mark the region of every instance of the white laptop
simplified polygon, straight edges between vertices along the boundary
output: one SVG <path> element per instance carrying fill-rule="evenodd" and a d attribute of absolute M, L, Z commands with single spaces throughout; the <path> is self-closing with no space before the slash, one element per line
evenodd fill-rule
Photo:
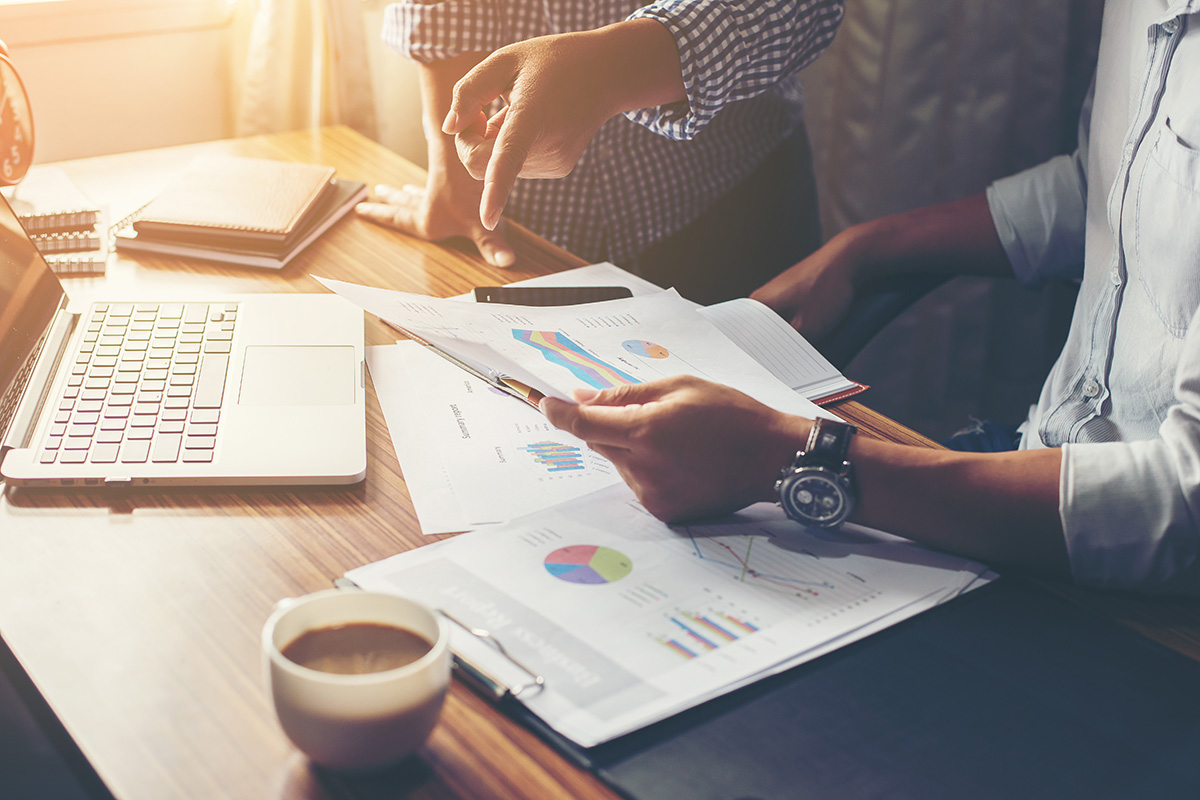
<path fill-rule="evenodd" d="M 69 313 L 65 291 L 20 225 L 9 205 L 0 197 L 0 473 L 11 486 L 63 486 L 342 484 L 360 481 L 366 472 L 364 323 L 362 310 L 332 294 L 275 294 L 199 297 L 163 302 L 98 302 L 82 313 Z"/>

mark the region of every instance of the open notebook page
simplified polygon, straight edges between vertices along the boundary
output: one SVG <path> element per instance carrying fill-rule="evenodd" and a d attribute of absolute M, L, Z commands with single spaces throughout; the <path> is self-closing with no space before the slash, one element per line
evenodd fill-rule
<path fill-rule="evenodd" d="M 864 390 L 865 386 L 847 379 L 802 336 L 768 307 L 751 298 L 739 298 L 697 310 L 743 350 L 764 366 L 783 382 L 807 398 L 815 402 L 844 398 Z"/>

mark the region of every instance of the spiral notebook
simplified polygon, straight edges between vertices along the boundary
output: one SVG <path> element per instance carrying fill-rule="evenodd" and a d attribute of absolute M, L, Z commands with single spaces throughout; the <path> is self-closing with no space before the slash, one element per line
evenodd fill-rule
<path fill-rule="evenodd" d="M 23 228 L 32 236 L 48 235 L 68 232 L 92 230 L 101 218 L 101 209 L 78 188 L 62 170 L 51 166 L 38 166 L 31 170 L 21 183 L 3 190 L 3 195 L 7 199 Z"/>
<path fill-rule="evenodd" d="M 20 223 L 56 274 L 101 273 L 105 271 L 110 246 L 104 211 L 76 186 L 66 173 L 57 167 L 42 165 L 33 168 L 20 184 L 3 189 L 3 194 L 13 209 Z"/>

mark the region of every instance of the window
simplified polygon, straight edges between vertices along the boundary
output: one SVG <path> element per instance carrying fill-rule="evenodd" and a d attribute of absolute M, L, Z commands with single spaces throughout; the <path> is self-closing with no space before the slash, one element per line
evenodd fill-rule
<path fill-rule="evenodd" d="M 201 28 L 227 24 L 232 12 L 233 0 L 0 0 L 0 27 L 4 40 L 11 48 L 76 40 L 108 38 L 139 34 Z"/>

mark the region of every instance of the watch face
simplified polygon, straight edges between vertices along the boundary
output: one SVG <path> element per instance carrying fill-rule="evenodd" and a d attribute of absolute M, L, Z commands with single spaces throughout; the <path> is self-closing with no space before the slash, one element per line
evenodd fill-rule
<path fill-rule="evenodd" d="M 837 525 L 849 515 L 849 495 L 832 474 L 824 470 L 802 471 L 783 481 L 781 501 L 790 516 L 811 525 L 820 526 Z"/>
<path fill-rule="evenodd" d="M 33 125 L 29 102 L 23 84 L 8 58 L 0 57 L 0 185 L 11 185 L 20 181 L 25 175 L 32 163 L 33 145 Z"/>

